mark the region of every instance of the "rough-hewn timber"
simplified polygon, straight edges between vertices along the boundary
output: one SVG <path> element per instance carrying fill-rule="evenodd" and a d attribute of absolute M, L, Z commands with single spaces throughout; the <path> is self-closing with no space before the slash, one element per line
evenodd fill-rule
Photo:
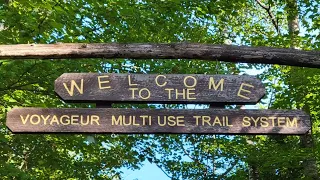
<path fill-rule="evenodd" d="M 311 67 L 320 68 L 320 51 L 306 51 L 294 49 L 259 47 L 238 46 L 226 45 L 215 45 L 209 44 L 187 43 L 160 44 L 136 43 L 130 44 L 108 43 L 106 44 L 30 44 L 8 45 L 0 45 L 0 59 L 56 59 L 79 58 L 121 58 L 144 59 L 191 59 L 214 60 L 233 62 L 260 63 L 267 64 L 275 64 Z"/>

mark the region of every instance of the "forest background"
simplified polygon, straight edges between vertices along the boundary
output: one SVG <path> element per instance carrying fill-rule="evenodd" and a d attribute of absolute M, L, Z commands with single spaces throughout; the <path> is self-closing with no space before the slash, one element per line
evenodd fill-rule
<path fill-rule="evenodd" d="M 176 59 L 169 60 L 97 59 L 67 60 L 0 60 L 0 178 L 5 179 L 89 179 L 123 179 L 123 169 L 138 170 L 146 160 L 155 165 L 171 179 L 319 179 L 320 136 L 319 131 L 320 119 L 320 69 L 311 68 L 212 61 Z M 239 74 L 245 70 L 261 70 L 260 78 L 267 88 L 267 99 L 259 107 L 273 109 L 302 109 L 312 116 L 313 124 L 312 133 L 302 136 L 236 136 L 214 135 L 118 135 L 114 137 L 110 135 L 25 135 L 12 134 L 5 126 L 6 113 L 14 107 L 89 107 L 93 104 L 66 104 L 55 95 L 53 87 L 55 79 L 66 72 L 146 73 L 177 74 Z M 198 0 L 118 0 L 31 0 L 4 0 L 0 6 L 0 17 L 1 23 L 0 44 L 57 43 L 106 43 L 110 42 L 127 43 L 149 42 L 156 43 L 191 42 L 201 43 L 292 48 L 307 50 L 320 50 L 320 0 L 230 0 L 226 1 Z M 112 107 L 189 108 L 183 105 L 122 104 L 114 104 Z"/>

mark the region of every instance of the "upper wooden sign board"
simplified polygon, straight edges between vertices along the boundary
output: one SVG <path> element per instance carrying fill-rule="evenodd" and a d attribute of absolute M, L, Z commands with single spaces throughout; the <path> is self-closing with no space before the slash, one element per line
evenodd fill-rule
<path fill-rule="evenodd" d="M 187 74 L 168 74 L 164 75 L 158 74 L 112 74 L 104 73 L 100 74 L 96 73 L 65 73 L 55 80 L 55 91 L 63 100 L 73 102 L 95 102 L 99 101 L 120 102 L 140 102 L 171 103 L 212 103 L 235 104 L 253 104 L 258 102 L 265 94 L 265 89 L 260 80 L 253 76 L 243 75 L 209 75 Z"/>

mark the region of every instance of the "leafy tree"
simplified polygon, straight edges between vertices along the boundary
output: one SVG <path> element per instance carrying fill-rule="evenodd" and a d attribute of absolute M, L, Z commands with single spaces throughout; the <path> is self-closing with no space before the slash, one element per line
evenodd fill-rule
<path fill-rule="evenodd" d="M 53 88 L 54 80 L 63 73 L 70 72 L 158 73 L 207 74 L 238 74 L 245 69 L 267 69 L 260 76 L 266 83 L 272 103 L 265 105 L 271 108 L 304 109 L 312 114 L 313 122 L 312 142 L 319 141 L 318 120 L 319 109 L 318 96 L 318 70 L 306 68 L 228 63 L 181 59 L 177 60 L 90 59 L 76 60 L 67 59 L 63 60 L 28 60 L 20 61 L 4 60 L 0 62 L 0 176 L 4 179 L 45 179 L 49 177 L 53 179 L 112 179 L 121 178 L 121 168 L 139 169 L 145 160 L 154 163 L 173 179 L 259 179 L 317 179 L 317 165 L 319 144 L 312 143 L 307 146 L 302 143 L 303 139 L 295 136 L 283 137 L 250 136 L 194 135 L 120 135 L 115 137 L 108 135 L 19 135 L 10 133 L 5 126 L 6 112 L 13 107 L 92 107 L 92 104 L 65 104 L 55 95 Z M 39 43 L 75 43 L 79 42 L 90 43 L 115 42 L 125 43 L 130 42 L 192 42 L 221 44 L 228 41 L 238 45 L 281 47 L 296 47 L 308 50 L 319 50 L 319 35 L 320 23 L 319 2 L 298 0 L 274 1 L 245 0 L 213 1 L 208 0 L 192 1 L 169 0 L 165 1 L 145 0 L 102 1 L 82 0 L 67 1 L 53 0 L 42 1 L 12 0 L 0 5 L 0 16 L 3 24 L 0 34 L 0 43 L 5 44 L 16 44 L 29 43 L 35 46 Z M 293 22 L 299 22 L 303 32 L 299 34 L 292 27 Z M 115 105 L 115 107 L 155 107 L 155 105 Z M 160 105 L 167 108 L 181 108 L 181 105 Z M 311 167 L 313 173 L 308 173 L 305 167 Z M 314 163 L 304 163 L 311 159 Z"/>

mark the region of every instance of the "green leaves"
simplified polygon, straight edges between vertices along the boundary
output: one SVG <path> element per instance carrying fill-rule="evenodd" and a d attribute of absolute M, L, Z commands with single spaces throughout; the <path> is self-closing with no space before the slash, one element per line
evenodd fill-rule
<path fill-rule="evenodd" d="M 319 150 L 318 145 L 313 149 L 299 147 L 299 139 L 295 137 L 238 136 L 182 135 L 121 135 L 114 137 L 107 135 L 14 135 L 5 128 L 5 116 L 8 109 L 18 106 L 39 107 L 81 107 L 92 108 L 95 104 L 65 104 L 55 95 L 53 89 L 54 80 L 63 73 L 70 72 L 148 73 L 221 74 L 236 74 L 253 67 L 267 70 L 260 77 L 265 81 L 272 99 L 270 107 L 290 109 L 307 107 L 313 119 L 315 141 L 319 140 L 319 70 L 278 66 L 251 65 L 178 59 L 178 60 L 85 59 L 80 61 L 66 60 L 44 60 L 0 61 L 0 176 L 6 179 L 90 179 L 110 179 L 114 177 L 121 177 L 121 168 L 140 169 L 143 161 L 148 160 L 164 170 L 173 179 L 247 179 L 250 166 L 256 167 L 262 179 L 291 179 L 304 177 L 300 161 L 313 156 L 319 158 L 315 151 Z M 0 6 L 0 17 L 4 26 L 0 32 L 0 43 L 5 44 L 30 43 L 105 42 L 192 42 L 222 44 L 228 39 L 234 44 L 254 46 L 290 47 L 291 39 L 288 33 L 286 3 L 281 1 L 261 1 L 269 6 L 279 25 L 280 34 L 277 33 L 268 13 L 254 1 L 206 1 L 157 1 L 153 0 L 137 1 L 128 0 L 118 1 L 109 1 L 77 0 L 73 1 L 39 0 L 29 1 L 21 0 Z M 303 31 L 297 39 L 302 49 L 319 49 L 319 2 L 299 1 L 298 3 Z M 132 107 L 141 108 L 191 108 L 183 105 L 145 105 L 117 104 L 113 107 L 128 108 Z"/>

